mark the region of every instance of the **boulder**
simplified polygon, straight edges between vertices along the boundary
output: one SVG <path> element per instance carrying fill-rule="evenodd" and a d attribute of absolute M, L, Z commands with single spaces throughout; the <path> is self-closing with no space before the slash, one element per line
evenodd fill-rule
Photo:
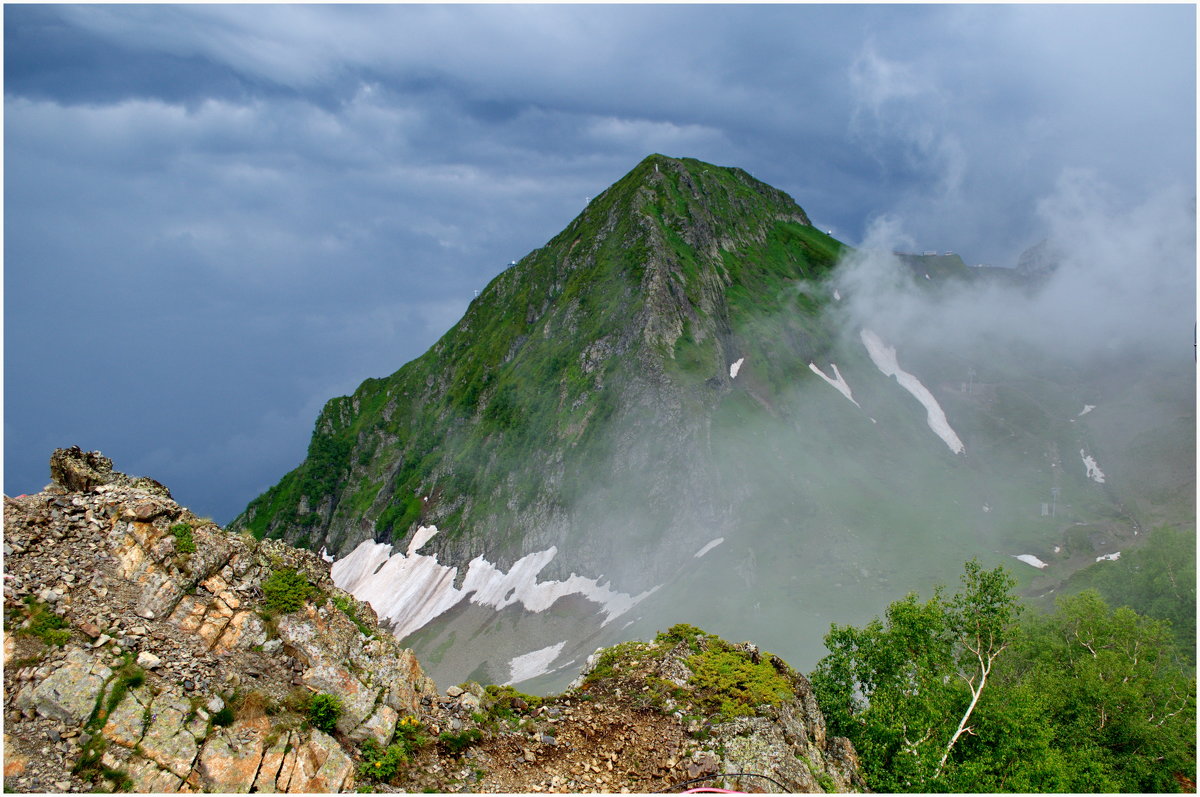
<path fill-rule="evenodd" d="M 32 707 L 40 715 L 63 722 L 69 726 L 78 726 L 90 717 L 102 690 L 112 674 L 112 670 L 82 650 L 74 649 L 68 653 L 65 663 L 29 691 L 24 704 L 18 703 L 18 708 Z M 26 695 L 25 690 L 17 698 Z"/>

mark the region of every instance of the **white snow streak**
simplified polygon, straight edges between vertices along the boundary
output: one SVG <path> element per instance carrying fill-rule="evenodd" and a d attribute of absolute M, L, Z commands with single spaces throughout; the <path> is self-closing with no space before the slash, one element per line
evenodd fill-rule
<path fill-rule="evenodd" d="M 810 362 L 809 367 L 815 373 L 845 396 L 848 400 L 861 409 L 861 405 L 854 399 L 850 388 L 840 373 L 836 364 L 830 363 L 835 377 L 830 378 L 818 367 L 814 363 Z"/>
<path fill-rule="evenodd" d="M 860 331 L 860 336 L 872 360 L 883 374 L 890 376 L 894 376 L 899 384 L 911 393 L 927 409 L 927 422 L 930 427 L 946 444 L 955 453 L 965 453 L 965 447 L 949 424 L 944 412 L 930 391 L 913 375 L 906 372 L 899 366 L 895 349 L 887 345 L 872 331 L 864 328 Z"/>
<path fill-rule="evenodd" d="M 407 554 L 411 556 L 425 544 L 425 543 L 439 532 L 435 524 L 434 526 L 422 526 L 418 528 L 411 541 L 407 549 Z"/>
<path fill-rule="evenodd" d="M 724 537 L 720 537 L 711 541 L 705 545 L 694 554 L 694 558 L 699 558 L 703 556 L 711 550 L 724 542 Z"/>
<path fill-rule="evenodd" d="M 834 299 L 840 302 L 841 298 L 840 292 L 836 288 L 833 293 Z"/>
<path fill-rule="evenodd" d="M 501 685 L 508 685 L 533 678 L 546 673 L 550 671 L 550 666 L 561 652 L 566 643 L 565 641 L 514 658 L 509 662 L 510 672 L 510 680 Z"/>
<path fill-rule="evenodd" d="M 1106 561 L 1115 561 L 1119 559 L 1121 552 L 1118 551 L 1113 553 L 1100 556 L 1096 558 L 1095 562 Z"/>
<path fill-rule="evenodd" d="M 1037 568 L 1042 569 L 1049 567 L 1047 563 L 1041 560 L 1037 556 L 1028 554 L 1022 554 L 1020 555 L 1013 555 L 1013 557 L 1025 563 Z"/>
<path fill-rule="evenodd" d="M 332 555 L 328 554 L 326 548 L 323 546 L 319 554 L 322 559 L 323 560 L 330 563 L 334 562 L 335 559 Z"/>
<path fill-rule="evenodd" d="M 744 357 L 739 359 L 730 365 L 730 369 L 729 371 L 731 380 L 736 377 L 745 359 Z"/>
<path fill-rule="evenodd" d="M 1085 449 L 1080 449 L 1080 455 L 1086 470 L 1086 477 L 1098 483 L 1105 483 L 1105 475 L 1101 470 L 1093 457 L 1086 455 Z"/>
<path fill-rule="evenodd" d="M 1075 417 L 1080 417 L 1087 414 L 1095 409 L 1095 405 L 1091 405 L 1085 404 L 1083 410 Z"/>
<path fill-rule="evenodd" d="M 385 618 L 393 622 L 397 638 L 406 637 L 466 598 L 476 604 L 501 609 L 518 602 L 529 612 L 542 612 L 565 595 L 578 594 L 598 604 L 605 615 L 603 625 L 627 611 L 659 588 L 653 588 L 637 596 L 618 592 L 595 580 L 573 574 L 564 581 L 538 581 L 537 574 L 557 555 L 556 547 L 530 554 L 516 561 L 508 572 L 504 572 L 480 556 L 470 562 L 461 589 L 453 587 L 458 568 L 440 565 L 436 557 L 418 554 L 414 551 L 437 532 L 436 527 L 421 528 L 409 547 L 410 554 L 393 553 L 391 544 L 365 541 L 331 567 L 331 575 L 336 585 L 372 605 L 381 620 Z"/>

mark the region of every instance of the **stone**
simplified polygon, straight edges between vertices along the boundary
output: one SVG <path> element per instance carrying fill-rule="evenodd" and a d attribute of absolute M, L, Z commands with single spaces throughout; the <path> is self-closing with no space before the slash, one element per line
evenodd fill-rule
<path fill-rule="evenodd" d="M 91 715 L 100 692 L 112 674 L 112 670 L 81 650 L 75 649 L 67 653 L 66 662 L 33 688 L 30 697 L 32 707 L 42 716 L 62 721 L 70 725 L 80 725 Z M 19 709 L 26 707 L 18 704 Z"/>
<path fill-rule="evenodd" d="M 157 669 L 161 664 L 161 659 L 148 651 L 141 651 L 136 660 L 137 665 L 146 669 Z"/>
<path fill-rule="evenodd" d="M 263 740 L 270 728 L 269 720 L 264 716 L 251 720 L 239 720 L 224 728 L 215 728 L 206 739 L 198 757 L 197 766 L 204 789 L 208 791 L 227 793 L 248 793 L 257 776 L 264 752 Z"/>
<path fill-rule="evenodd" d="M 140 746 L 143 755 L 180 778 L 186 778 L 191 770 L 199 747 L 197 737 L 203 736 L 205 729 L 205 720 L 196 715 L 185 727 L 184 721 L 190 710 L 188 703 L 176 693 L 165 692 L 155 700 L 150 725 L 141 741 Z"/>
<path fill-rule="evenodd" d="M 50 468 L 52 483 L 73 492 L 84 492 L 94 487 L 111 482 L 113 478 L 113 461 L 97 451 L 83 452 L 77 445 L 64 449 L 58 449 L 51 455 Z"/>
<path fill-rule="evenodd" d="M 158 793 L 174 793 L 181 791 L 182 779 L 159 767 L 152 762 L 135 754 L 122 768 L 132 781 L 131 791 L 135 793 L 151 794 Z"/>
<path fill-rule="evenodd" d="M 342 700 L 342 713 L 338 719 L 336 728 L 343 733 L 350 733 L 372 713 L 381 689 L 368 687 L 346 668 L 329 664 L 322 664 L 304 672 L 301 677 L 303 683 L 318 692 L 324 692 L 337 695 Z"/>
<path fill-rule="evenodd" d="M 368 738 L 374 738 L 381 747 L 386 747 L 393 737 L 399 716 L 396 711 L 385 703 L 380 703 L 370 717 L 358 726 L 349 736 L 355 742 L 360 743 Z"/>
<path fill-rule="evenodd" d="M 281 782 L 286 774 L 287 782 L 280 790 L 292 793 L 335 792 L 350 788 L 353 772 L 353 763 L 333 738 L 318 730 L 313 730 L 310 739 L 298 748 L 291 762 L 285 761 L 277 783 Z"/>
<path fill-rule="evenodd" d="M 143 735 L 145 710 L 150 704 L 152 697 L 147 689 L 143 687 L 128 691 L 119 704 L 112 709 L 101 732 L 106 739 L 121 746 L 131 748 L 138 744 Z"/>
<path fill-rule="evenodd" d="M 282 771 L 288 753 L 294 745 L 293 735 L 289 733 L 282 733 L 276 741 L 265 752 L 254 783 L 251 790 L 257 793 L 277 793 L 280 789 L 278 779 Z"/>
<path fill-rule="evenodd" d="M 463 694 L 465 690 L 460 687 L 456 686 L 451 686 L 446 689 L 446 695 L 449 697 L 454 698 L 458 697 Z"/>

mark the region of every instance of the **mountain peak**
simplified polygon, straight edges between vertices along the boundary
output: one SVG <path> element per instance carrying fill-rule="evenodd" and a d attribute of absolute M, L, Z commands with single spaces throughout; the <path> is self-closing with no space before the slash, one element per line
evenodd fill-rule
<path fill-rule="evenodd" d="M 234 525 L 344 555 L 365 539 L 400 542 L 423 524 L 447 529 L 431 545 L 448 561 L 463 563 L 485 553 L 498 565 L 510 565 L 528 549 L 527 529 L 538 528 L 547 539 L 583 535 L 586 565 L 609 560 L 611 542 L 588 532 L 594 521 L 582 519 L 580 503 L 595 503 L 595 468 L 615 458 L 648 462 L 665 456 L 651 441 L 681 422 L 690 428 L 671 433 L 692 443 L 694 418 L 664 419 L 661 408 L 696 404 L 710 410 L 731 387 L 730 364 L 752 352 L 767 362 L 773 342 L 742 333 L 750 318 L 772 318 L 783 338 L 807 351 L 821 345 L 812 321 L 817 305 L 789 288 L 801 281 L 818 280 L 835 264 L 842 246 L 813 227 L 793 198 L 737 169 L 653 153 L 593 200 L 561 233 L 495 278 L 470 305 L 463 318 L 431 350 L 386 379 L 365 381 L 353 396 L 331 400 L 320 416 L 306 462 L 250 505 Z M 666 457 L 681 466 L 696 455 L 678 447 Z M 635 478 L 634 492 L 641 493 L 649 483 Z M 602 526 L 618 516 L 608 512 Z"/>

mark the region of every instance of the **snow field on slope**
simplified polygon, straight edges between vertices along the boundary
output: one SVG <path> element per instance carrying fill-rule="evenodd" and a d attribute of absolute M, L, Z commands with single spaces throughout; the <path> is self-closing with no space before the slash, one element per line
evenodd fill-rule
<path fill-rule="evenodd" d="M 521 557 L 506 573 L 479 555 L 470 562 L 461 589 L 453 587 L 458 568 L 441 565 L 435 557 L 420 554 L 416 551 L 438 532 L 435 526 L 419 528 L 406 554 L 394 552 L 391 545 L 367 540 L 331 566 L 331 575 L 336 585 L 372 605 L 378 616 L 394 623 L 395 636 L 402 638 L 418 630 L 435 618 L 464 600 L 499 610 L 516 603 L 533 613 L 545 611 L 561 597 L 577 594 L 599 605 L 599 611 L 605 614 L 604 624 L 626 612 L 657 589 L 653 588 L 636 596 L 616 591 L 591 579 L 573 574 L 564 581 L 539 581 L 536 576 L 557 554 L 555 547 Z"/>
<path fill-rule="evenodd" d="M 809 367 L 812 371 L 836 389 L 852 403 L 861 409 L 861 405 L 854 399 L 852 392 L 848 384 L 839 372 L 838 367 L 834 362 L 830 364 L 834 374 L 833 378 L 829 377 L 818 367 L 814 363 L 810 362 Z"/>
<path fill-rule="evenodd" d="M 928 424 L 932 431 L 942 439 L 952 452 L 958 454 L 965 453 L 965 447 L 949 423 L 944 412 L 933 395 L 920 381 L 917 377 L 905 371 L 899 366 L 895 348 L 888 346 L 872 331 L 864 328 L 859 334 L 872 360 L 880 371 L 887 376 L 892 376 L 926 408 Z"/>

